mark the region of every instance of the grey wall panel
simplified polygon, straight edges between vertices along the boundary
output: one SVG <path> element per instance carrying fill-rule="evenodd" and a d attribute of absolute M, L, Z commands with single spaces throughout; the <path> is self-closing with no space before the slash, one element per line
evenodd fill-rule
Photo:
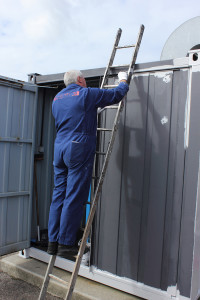
<path fill-rule="evenodd" d="M 148 198 L 144 198 L 143 201 L 148 202 L 146 214 L 147 216 L 146 224 L 141 228 L 141 236 L 144 227 L 144 231 L 145 247 L 141 245 L 144 249 L 140 249 L 144 256 L 140 257 L 139 267 L 142 271 L 142 282 L 158 288 L 160 287 L 160 281 L 162 264 L 163 236 L 164 229 L 165 207 L 167 180 L 168 161 L 169 141 L 169 133 L 171 113 L 172 73 L 161 72 L 150 76 L 149 88 L 148 109 L 147 134 L 147 138 L 149 143 L 150 159 L 150 169 L 144 169 L 148 173 L 149 179 Z M 163 121 L 165 117 L 165 122 Z"/>
<path fill-rule="evenodd" d="M 19 170 L 21 161 L 20 160 L 21 152 L 21 148 L 19 144 L 10 144 L 9 154 L 8 161 L 8 166 L 9 170 L 8 175 L 8 187 L 7 191 L 9 192 L 13 192 L 18 190 L 19 184 L 19 176 L 16 176 L 16 172 L 15 174 L 14 170 Z"/>
<path fill-rule="evenodd" d="M 120 197 L 121 175 L 121 158 L 117 153 L 122 151 L 123 140 L 123 136 L 117 135 L 115 143 L 113 150 L 113 154 L 108 168 L 107 173 L 105 178 L 104 187 L 102 191 L 101 206 L 100 225 L 99 238 L 99 242 L 98 263 L 101 269 L 108 270 L 109 272 L 116 273 L 117 249 L 116 245 L 118 241 L 118 231 L 119 213 Z M 120 123 L 120 128 L 122 125 Z"/>
<path fill-rule="evenodd" d="M 185 107 L 187 98 L 188 78 L 188 70 L 174 71 L 173 80 L 172 108 L 171 119 L 170 142 L 169 156 L 168 177 L 165 221 L 165 230 L 163 238 L 163 254 L 162 265 L 161 288 L 165 290 L 170 286 L 176 286 L 177 280 L 177 269 L 179 249 L 180 225 L 182 202 L 182 195 L 185 159 L 184 139 L 185 127 Z"/>
<path fill-rule="evenodd" d="M 101 202 L 98 207 L 95 231 L 94 248 L 95 254 L 92 262 L 99 268 L 121 276 L 127 277 L 157 288 L 167 290 L 169 286 L 176 286 L 178 276 L 177 269 L 179 258 L 181 221 L 183 194 L 182 195 L 185 161 L 184 137 L 185 129 L 185 108 L 188 91 L 188 69 L 154 72 L 135 75 L 131 83 L 127 104 L 119 129 L 118 135 L 103 188 Z M 106 128 L 111 116 L 107 113 Z M 180 290 L 182 295 L 184 291 L 181 286 Z"/>
<path fill-rule="evenodd" d="M 7 245 L 11 245 L 12 249 L 16 251 L 18 247 L 17 244 L 23 242 L 26 247 L 30 243 L 27 241 L 28 231 L 28 227 L 27 225 L 29 221 L 29 217 L 27 213 L 29 204 L 29 196 L 24 196 L 22 197 L 17 197 L 1 198 L 0 210 L 2 214 L 1 223 L 2 221 L 2 231 L 0 237 L 1 245 L 6 248 Z M 4 249 L 2 249 L 2 253 L 4 253 Z M 6 211 L 6 216 L 5 214 Z"/>
<path fill-rule="evenodd" d="M 189 297 L 190 293 L 191 280 L 192 272 L 193 248 L 194 242 L 194 225 L 196 204 L 197 192 L 198 180 L 199 162 L 200 140 L 199 119 L 200 105 L 199 96 L 199 92 L 200 72 L 192 73 L 191 107 L 190 118 L 189 142 L 189 146 L 186 152 L 185 168 L 184 181 L 183 200 L 182 215 L 181 224 L 180 247 L 179 257 L 178 274 L 178 288 L 184 296 Z"/>
<path fill-rule="evenodd" d="M 128 100 L 126 104 L 126 113 L 124 131 L 119 133 L 123 136 L 124 135 L 123 160 L 122 169 L 122 178 L 121 195 L 119 215 L 120 220 L 119 229 L 119 234 L 117 246 L 118 250 L 117 265 L 117 274 L 121 276 L 127 276 L 130 278 L 137 280 L 139 252 L 140 230 L 142 203 L 142 194 L 144 170 L 144 155 L 145 149 L 146 129 L 147 109 L 149 76 L 135 76 L 131 82 L 130 89 L 128 96 Z"/>
<path fill-rule="evenodd" d="M 1 170 L 0 173 L 0 194 L 3 190 L 4 183 L 4 179 L 5 173 L 4 175 L 2 170 L 4 169 L 3 162 L 4 161 L 1 161 L 0 170 Z M 0 157 L 4 158 L 5 147 L 1 145 L 1 142 L 0 144 Z"/>
<path fill-rule="evenodd" d="M 0 254 L 3 254 L 25 248 L 29 245 L 30 236 L 31 204 L 32 173 L 33 151 L 35 115 L 37 102 L 36 95 L 36 88 L 32 86 L 28 86 L 21 84 L 19 86 L 11 80 L 8 82 L 0 82 L 0 103 L 2 103 L 1 110 L 1 122 L 0 154 L 0 171 L 1 175 L 0 194 Z"/>
<path fill-rule="evenodd" d="M 20 124 L 21 128 L 21 134 L 24 139 L 31 139 L 32 137 L 32 127 L 34 115 L 33 113 L 34 109 L 34 102 L 32 101 L 31 100 L 32 95 L 27 91 L 25 91 L 25 100 L 24 98 L 23 108 L 24 112 L 26 112 L 23 117 L 22 123 Z M 26 126 L 23 125 L 27 124 L 26 125 Z M 21 107 L 20 109 L 22 109 Z"/>
<path fill-rule="evenodd" d="M 8 117 L 10 117 L 11 125 L 10 132 L 10 136 L 17 137 L 21 135 L 22 129 L 22 124 L 23 106 L 25 95 L 22 96 L 22 92 L 23 93 L 21 90 L 17 89 L 16 90 L 12 89 L 11 94 L 12 100 L 10 104 L 12 110 L 12 114 Z M 17 123 L 16 121 L 17 119 Z"/>
<path fill-rule="evenodd" d="M 100 269 L 103 269 L 116 274 L 117 249 L 116 245 L 118 241 L 118 233 L 119 211 L 120 200 L 121 178 L 122 155 L 123 143 L 123 134 L 121 134 L 121 129 L 123 132 L 124 112 L 123 113 L 119 127 L 116 137 L 111 159 L 108 167 L 103 186 L 101 200 L 99 204 L 99 210 L 98 221 L 99 225 L 98 232 L 99 230 L 98 239 L 98 265 Z M 113 123 L 116 111 L 111 109 L 106 111 L 104 118 L 102 122 L 103 127 L 112 128 Z M 102 141 L 103 148 L 100 150 L 106 151 L 110 136 L 110 133 L 102 134 L 106 137 Z"/>
<path fill-rule="evenodd" d="M 18 242 L 19 242 L 18 237 L 20 236 L 18 231 L 19 227 L 18 227 L 20 223 L 24 219 L 20 219 L 21 215 L 21 211 L 23 211 L 23 206 L 19 205 L 22 203 L 20 203 L 21 197 L 11 197 L 7 199 L 7 212 L 6 231 L 6 244 L 12 244 Z M 24 224 L 27 224 L 27 220 L 28 216 L 27 216 Z M 23 240 L 23 235 L 21 235 L 21 240 Z"/>
<path fill-rule="evenodd" d="M 200 225 L 200 206 L 199 208 L 200 201 L 200 197 L 199 199 L 200 193 L 199 195 L 200 189 L 200 169 L 199 167 L 198 179 L 198 183 L 197 200 L 197 204 L 195 222 L 195 243 L 194 247 L 193 264 L 192 274 L 191 293 L 191 299 L 194 300 L 198 299 L 197 295 L 200 296 L 200 258 L 199 254 L 200 250 L 200 235 L 199 231 Z"/>
<path fill-rule="evenodd" d="M 21 179 L 20 178 L 21 182 L 20 180 L 21 189 L 26 191 L 27 190 L 28 190 L 30 182 L 29 176 L 26 176 L 26 174 L 28 174 L 30 166 L 30 163 L 32 159 L 32 150 L 29 144 L 27 144 L 23 146 L 22 150 L 22 154 L 23 160 L 22 158 L 21 175 L 20 173 Z"/>
<path fill-rule="evenodd" d="M 0 137 L 5 136 L 5 131 L 7 131 L 7 127 L 6 129 L 5 124 L 7 124 L 7 117 L 8 107 L 9 99 L 8 95 L 9 91 L 7 87 L 5 86 L 1 86 L 0 88 L 1 98 L 1 102 L 0 119 Z"/>

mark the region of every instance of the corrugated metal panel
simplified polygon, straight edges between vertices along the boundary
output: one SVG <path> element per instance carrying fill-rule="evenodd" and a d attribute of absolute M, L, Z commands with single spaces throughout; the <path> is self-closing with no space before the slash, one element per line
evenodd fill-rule
<path fill-rule="evenodd" d="M 187 199 L 186 196 L 190 193 L 191 189 L 193 197 L 195 197 L 195 191 L 197 200 L 196 207 L 196 211 L 194 228 L 195 232 L 194 241 L 193 262 L 192 269 L 192 276 L 191 299 L 195 300 L 199 299 L 200 295 L 200 233 L 200 140 L 199 121 L 196 121 L 199 119 L 200 103 L 199 98 L 200 92 L 200 88 L 199 84 L 200 80 L 200 72 L 193 74 L 192 79 L 191 107 L 191 116 L 192 118 L 190 126 L 189 152 L 185 163 L 189 165 L 191 161 L 195 172 L 191 172 L 192 170 L 187 167 L 184 182 L 185 180 L 185 200 Z M 192 236 L 190 235 L 188 240 L 184 233 L 184 230 L 188 231 L 188 225 L 193 226 L 193 221 L 187 214 L 188 205 L 190 205 L 190 199 L 187 203 L 189 204 L 185 203 L 183 209 L 183 220 L 186 223 L 181 234 L 181 243 L 184 248 L 188 243 L 193 244 Z M 179 267 L 180 273 L 185 272 L 179 278 L 180 284 L 186 275 L 187 277 L 187 272 L 184 268 L 185 255 L 187 255 L 188 247 L 179 253 L 181 258 Z M 189 262 L 189 277 L 191 274 L 191 259 L 187 262 L 186 268 L 187 267 Z M 188 210 L 191 210 L 190 206 Z"/>
<path fill-rule="evenodd" d="M 183 195 L 182 215 L 181 222 L 180 247 L 179 253 L 178 276 L 178 286 L 184 295 L 190 297 L 190 289 L 191 285 L 192 271 L 197 274 L 197 269 L 200 275 L 199 265 L 198 264 L 200 248 L 196 249 L 193 257 L 194 245 L 194 230 L 197 237 L 196 242 L 199 243 L 199 228 L 195 226 L 196 205 L 199 200 L 198 182 L 198 178 L 200 165 L 199 166 L 200 143 L 199 117 L 200 111 L 200 103 L 199 99 L 200 91 L 200 67 L 198 66 L 197 70 L 191 74 L 191 95 L 189 95 L 189 101 L 191 98 L 191 104 L 189 126 L 189 144 L 186 152 Z M 196 292 L 191 299 L 197 299 L 197 286 L 196 288 Z M 198 281 L 198 276 L 193 279 L 193 283 Z M 200 291 L 200 284 L 198 288 Z"/>
<path fill-rule="evenodd" d="M 147 284 L 159 288 L 161 275 L 164 227 L 165 213 L 166 197 L 168 170 L 168 160 L 169 154 L 171 114 L 172 79 L 173 73 L 160 72 L 149 76 L 149 82 L 148 105 L 147 120 L 146 143 L 146 162 L 144 166 L 144 175 L 142 205 L 142 216 L 140 250 L 139 271 L 139 281 L 145 282 Z M 168 79 L 168 83 L 164 81 Z"/>
<path fill-rule="evenodd" d="M 94 256 L 93 261 L 94 265 L 103 270 L 144 283 L 150 286 L 165 290 L 172 285 L 176 286 L 179 248 L 180 227 L 182 206 L 182 196 L 184 165 L 184 134 L 185 106 L 187 94 L 188 70 L 184 70 L 152 72 L 135 76 L 132 80 L 125 111 L 122 118 L 117 138 L 103 188 L 101 201 L 99 205 L 95 222 Z M 108 123 L 111 118 L 109 111 L 106 118 L 106 127 L 109 127 Z M 181 294 L 187 296 L 188 289 L 181 290 Z"/>
<path fill-rule="evenodd" d="M 1 106 L 0 115 L 0 199 L 0 254 L 2 255 L 6 253 L 16 251 L 28 247 L 30 238 L 31 204 L 32 171 L 33 161 L 34 124 L 36 109 L 36 87 L 15 81 L 0 78 L 0 102 Z"/>
<path fill-rule="evenodd" d="M 52 105 L 52 100 L 55 95 L 58 91 L 54 89 L 48 88 L 40 88 L 38 99 L 37 119 L 36 134 L 36 142 L 35 153 L 39 153 L 43 154 L 43 159 L 36 161 L 37 187 L 38 196 L 39 214 L 39 222 L 40 230 L 47 229 L 49 212 L 49 208 L 51 203 L 52 198 L 53 182 L 53 154 L 55 134 L 55 127 L 51 109 Z M 33 209 L 32 226 L 32 239 L 37 238 L 36 209 L 35 198 L 35 194 L 34 193 Z"/>
<path fill-rule="evenodd" d="M 182 198 L 183 182 L 185 163 L 185 150 L 183 146 L 185 137 L 183 128 L 185 127 L 185 106 L 188 82 L 188 71 L 174 71 L 173 77 L 173 81 L 171 123 L 170 144 L 169 153 L 168 176 L 166 199 L 165 228 L 163 239 L 163 254 L 162 265 L 161 288 L 166 290 L 168 286 L 176 286 L 177 280 L 177 267 L 179 256 L 179 252 L 180 222 L 182 210 Z"/>

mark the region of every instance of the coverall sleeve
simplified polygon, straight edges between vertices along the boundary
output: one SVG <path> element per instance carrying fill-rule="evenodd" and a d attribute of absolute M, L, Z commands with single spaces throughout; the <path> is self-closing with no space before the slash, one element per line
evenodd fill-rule
<path fill-rule="evenodd" d="M 93 88 L 89 88 L 90 100 L 95 106 L 96 108 L 100 107 L 103 108 L 103 107 L 118 103 L 121 101 L 126 94 L 128 92 L 129 88 L 128 84 L 124 82 L 121 82 L 116 88 L 112 89 L 105 89 Z"/>

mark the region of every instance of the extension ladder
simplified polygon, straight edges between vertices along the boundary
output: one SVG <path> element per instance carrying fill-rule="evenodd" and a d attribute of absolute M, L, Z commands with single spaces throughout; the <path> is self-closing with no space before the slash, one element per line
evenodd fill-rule
<path fill-rule="evenodd" d="M 113 127 L 112 129 L 102 128 L 97 128 L 98 131 L 111 132 L 111 134 L 106 153 L 103 153 L 105 156 L 101 172 L 96 189 L 94 195 L 90 212 L 84 232 L 82 240 L 76 260 L 74 269 L 69 283 L 51 274 L 56 260 L 56 255 L 51 255 L 43 283 L 38 300 L 44 300 L 49 282 L 50 278 L 53 278 L 68 285 L 68 291 L 65 300 L 71 300 L 73 292 L 78 274 L 81 262 L 84 252 L 92 224 L 96 209 L 98 201 L 101 191 L 107 168 L 110 158 L 118 126 L 120 120 L 120 116 L 124 106 L 124 99 L 117 105 L 107 106 L 97 112 L 100 113 L 106 109 L 115 109 L 117 110 L 114 121 Z M 101 89 L 113 88 L 118 85 L 108 85 L 108 79 L 111 74 L 111 70 L 115 68 L 120 67 L 127 68 L 128 78 L 126 83 L 130 84 L 131 79 L 140 45 L 142 38 L 144 30 L 144 25 L 141 25 L 140 28 L 136 44 L 134 45 L 122 46 L 118 46 L 120 39 L 122 31 L 120 27 L 117 33 L 115 41 L 108 64 L 105 71 L 101 85 Z M 129 65 L 125 65 L 115 66 L 113 64 L 117 49 L 131 48 L 132 46 L 134 49 L 131 61 Z"/>

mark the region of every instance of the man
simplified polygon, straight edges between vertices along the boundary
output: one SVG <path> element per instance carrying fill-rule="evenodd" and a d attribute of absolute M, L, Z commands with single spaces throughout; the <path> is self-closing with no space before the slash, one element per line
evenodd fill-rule
<path fill-rule="evenodd" d="M 85 79 L 80 71 L 73 70 L 65 73 L 64 78 L 65 88 L 57 94 L 53 101 L 52 108 L 57 133 L 54 148 L 54 188 L 51 207 L 50 208 L 48 229 L 49 241 L 47 252 L 52 255 L 56 254 L 63 257 L 66 255 L 77 253 L 77 248 L 75 247 L 76 235 L 82 219 L 83 207 L 88 198 L 91 181 L 96 144 L 97 114 L 97 109 L 120 102 L 127 92 L 129 88 L 127 82 L 127 74 L 121 71 L 118 75 L 120 83 L 115 89 L 108 90 L 96 88 L 87 88 Z"/>

